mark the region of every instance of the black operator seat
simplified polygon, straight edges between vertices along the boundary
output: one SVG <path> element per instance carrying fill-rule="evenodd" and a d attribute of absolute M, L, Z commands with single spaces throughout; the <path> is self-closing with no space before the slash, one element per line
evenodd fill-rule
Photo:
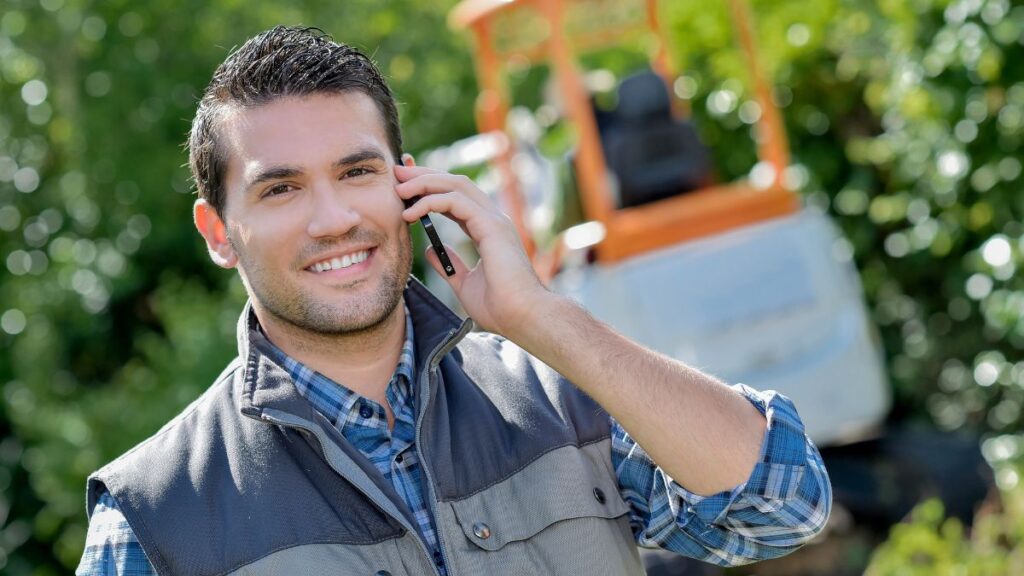
<path fill-rule="evenodd" d="M 674 118 L 671 109 L 670 95 L 663 79 L 649 70 L 626 77 L 618 87 L 618 104 L 615 110 L 615 127 L 602 135 L 607 164 L 619 180 L 620 207 L 635 206 L 676 195 L 708 185 L 713 181 L 709 150 L 700 142 L 692 123 Z"/>

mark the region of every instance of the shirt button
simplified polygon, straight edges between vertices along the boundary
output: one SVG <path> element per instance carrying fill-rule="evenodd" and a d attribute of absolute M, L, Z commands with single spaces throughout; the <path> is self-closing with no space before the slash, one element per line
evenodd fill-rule
<path fill-rule="evenodd" d="M 443 567 L 444 563 L 443 557 L 439 549 L 433 552 L 433 557 L 435 564 L 439 567 Z"/>
<path fill-rule="evenodd" d="M 606 502 L 606 498 L 604 492 L 599 488 L 594 488 L 593 493 L 595 498 L 600 504 L 604 504 Z"/>
<path fill-rule="evenodd" d="M 359 413 L 362 418 L 367 419 L 371 418 L 374 413 L 373 409 L 369 406 L 365 404 L 362 404 L 359 409 Z"/>
<path fill-rule="evenodd" d="M 399 454 L 395 457 L 395 461 L 398 463 L 399 463 L 403 462 L 404 458 L 403 454 Z"/>

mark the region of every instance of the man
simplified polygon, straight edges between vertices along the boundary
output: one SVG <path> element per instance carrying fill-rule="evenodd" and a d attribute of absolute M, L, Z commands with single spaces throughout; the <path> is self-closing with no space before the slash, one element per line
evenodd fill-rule
<path fill-rule="evenodd" d="M 91 524 L 79 574 L 588 574 L 642 574 L 635 545 L 659 546 L 720 565 L 741 564 L 790 553 L 823 528 L 829 513 L 832 494 L 824 468 L 791 403 L 780 395 L 732 386 L 632 343 L 539 283 L 508 219 L 466 178 L 420 168 L 403 155 L 394 98 L 367 57 L 313 30 L 277 27 L 248 41 L 218 68 L 199 105 L 190 140 L 190 162 L 199 193 L 193 217 L 216 265 L 238 269 L 250 298 L 238 324 L 239 355 L 206 393 L 154 436 L 91 476 L 87 493 Z M 453 253 L 452 288 L 473 321 L 461 321 L 411 277 L 410 225 L 431 211 L 457 221 L 479 249 L 480 263 L 471 270 Z M 473 322 L 490 333 L 470 332 Z"/>

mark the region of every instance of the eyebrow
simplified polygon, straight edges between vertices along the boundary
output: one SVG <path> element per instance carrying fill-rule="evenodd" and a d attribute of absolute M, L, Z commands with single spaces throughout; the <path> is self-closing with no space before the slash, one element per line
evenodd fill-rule
<path fill-rule="evenodd" d="M 260 172 L 245 185 L 245 190 L 250 190 L 257 185 L 268 181 L 291 178 L 301 175 L 303 171 L 299 168 L 288 166 L 274 166 Z M 364 148 L 347 155 L 335 161 L 332 165 L 332 169 L 338 169 L 362 162 L 369 161 L 385 161 L 384 153 L 375 148 Z"/>

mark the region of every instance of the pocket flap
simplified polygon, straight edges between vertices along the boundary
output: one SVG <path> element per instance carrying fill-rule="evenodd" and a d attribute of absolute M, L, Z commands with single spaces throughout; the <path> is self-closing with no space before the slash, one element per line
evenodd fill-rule
<path fill-rule="evenodd" d="M 466 538 L 480 548 L 491 551 L 498 550 L 510 542 L 528 539 L 555 523 L 576 518 L 618 518 L 628 512 L 628 506 L 619 494 L 616 476 L 611 468 L 609 440 L 581 447 L 566 446 L 551 451 L 533 461 L 510 477 L 471 496 L 452 503 L 456 518 Z"/>

